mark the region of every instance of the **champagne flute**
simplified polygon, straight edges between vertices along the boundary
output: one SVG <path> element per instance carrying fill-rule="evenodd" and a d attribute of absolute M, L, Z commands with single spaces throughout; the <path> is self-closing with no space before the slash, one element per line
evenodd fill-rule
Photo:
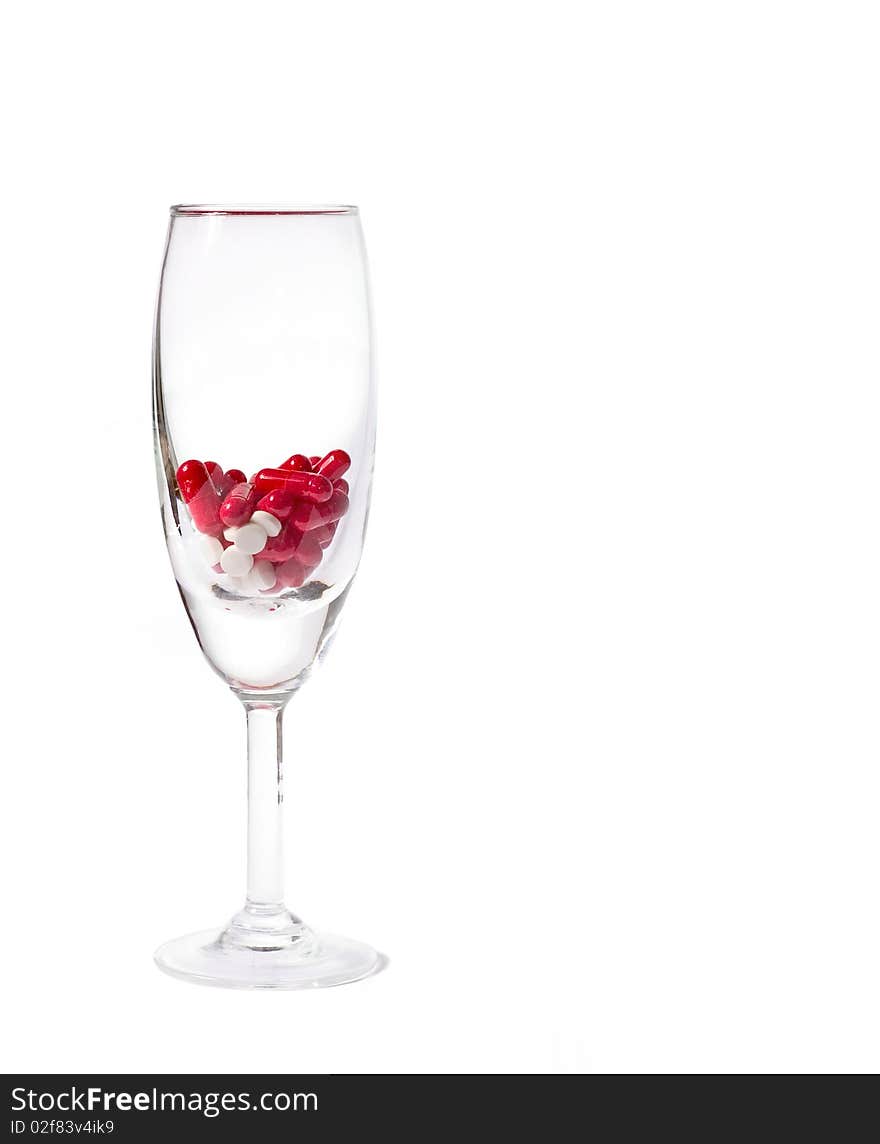
<path fill-rule="evenodd" d="M 242 988 L 296 988 L 336 985 L 364 977 L 377 969 L 379 957 L 368 945 L 311 931 L 282 901 L 281 732 L 284 708 L 330 643 L 359 562 L 368 513 L 374 449 L 376 400 L 371 357 L 370 308 L 365 253 L 357 208 L 350 206 L 180 205 L 173 206 L 160 282 L 154 338 L 154 428 L 161 510 L 168 550 L 185 609 L 206 659 L 244 705 L 247 724 L 248 786 L 247 890 L 245 904 L 224 928 L 187 935 L 164 944 L 154 955 L 161 970 L 191 981 Z"/>

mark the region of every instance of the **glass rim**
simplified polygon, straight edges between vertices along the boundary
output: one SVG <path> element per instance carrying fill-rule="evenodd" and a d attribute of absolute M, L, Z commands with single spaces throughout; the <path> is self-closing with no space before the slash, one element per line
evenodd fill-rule
<path fill-rule="evenodd" d="M 350 215 L 359 213 L 357 206 L 342 204 L 175 204 L 170 207 L 172 217 L 236 216 L 242 217 L 263 216 L 309 216 Z"/>

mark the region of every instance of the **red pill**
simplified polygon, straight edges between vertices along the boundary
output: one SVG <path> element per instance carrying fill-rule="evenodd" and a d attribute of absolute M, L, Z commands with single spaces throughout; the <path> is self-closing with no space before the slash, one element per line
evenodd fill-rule
<path fill-rule="evenodd" d="M 332 482 L 344 475 L 351 465 L 351 459 L 347 452 L 341 449 L 335 449 L 326 455 L 315 467 L 316 472 L 326 477 Z"/>
<path fill-rule="evenodd" d="M 304 533 L 289 521 L 282 526 L 281 531 L 274 537 L 269 538 L 266 544 L 259 554 L 261 559 L 265 559 L 276 564 L 280 564 L 297 555 L 304 538 Z"/>
<path fill-rule="evenodd" d="M 247 478 L 243 471 L 233 468 L 226 471 L 225 478 L 232 480 L 232 486 L 243 483 L 247 483 Z"/>
<path fill-rule="evenodd" d="M 323 550 L 311 534 L 300 535 L 297 544 L 296 551 L 287 560 L 276 566 L 276 578 L 284 579 L 279 570 L 287 564 L 293 565 L 295 563 L 307 573 L 314 571 L 321 562 L 323 555 Z"/>
<path fill-rule="evenodd" d="M 311 465 L 313 469 L 323 459 L 319 454 L 315 456 L 310 456 L 309 459 Z"/>
<path fill-rule="evenodd" d="M 322 549 L 327 548 L 332 541 L 338 526 L 339 521 L 335 521 L 322 526 L 306 534 L 316 538 Z"/>
<path fill-rule="evenodd" d="M 291 471 L 271 468 L 266 468 L 258 471 L 251 479 L 259 494 L 263 496 L 274 490 L 283 488 L 286 480 L 294 475 Z"/>
<path fill-rule="evenodd" d="M 201 461 L 191 460 L 181 464 L 177 471 L 177 482 L 183 499 L 187 504 L 210 478 L 206 467 Z"/>
<path fill-rule="evenodd" d="M 239 527 L 248 521 L 256 508 L 258 497 L 254 486 L 245 482 L 235 485 L 222 502 L 219 511 L 220 518 L 226 527 Z"/>
<path fill-rule="evenodd" d="M 321 524 L 316 528 L 307 532 L 307 535 L 314 538 L 323 548 L 332 538 L 334 533 L 335 523 Z"/>
<path fill-rule="evenodd" d="M 219 517 L 220 495 L 209 480 L 189 503 L 188 508 L 196 528 L 203 533 L 219 538 L 222 534 L 224 526 Z"/>
<path fill-rule="evenodd" d="M 349 505 L 348 497 L 342 492 L 334 491 L 329 501 L 322 504 L 315 504 L 304 501 L 297 502 L 290 515 L 290 520 L 299 529 L 303 531 L 310 531 L 340 519 L 348 511 Z"/>
<path fill-rule="evenodd" d="M 315 569 L 321 562 L 323 555 L 323 551 L 318 541 L 312 533 L 304 533 L 296 551 L 296 559 L 309 570 Z"/>
<path fill-rule="evenodd" d="M 189 503 L 188 508 L 194 524 L 200 532 L 219 538 L 222 534 L 224 526 L 219 518 L 220 497 L 216 490 L 209 480 Z"/>
<path fill-rule="evenodd" d="M 200 461 L 186 461 L 177 470 L 177 481 L 181 494 L 189 509 L 193 522 L 198 530 L 206 534 L 218 537 L 222 534 L 223 526 L 219 518 L 220 497 L 211 480 L 206 466 Z"/>
<path fill-rule="evenodd" d="M 279 466 L 280 469 L 307 472 L 312 472 L 312 465 L 310 459 L 306 456 L 299 454 L 294 454 Z"/>
<path fill-rule="evenodd" d="M 263 496 L 280 488 L 306 500 L 318 503 L 328 501 L 332 495 L 333 487 L 331 483 L 326 477 L 309 472 L 299 472 L 290 470 L 266 468 L 259 471 L 256 475 L 254 483 L 259 495 Z"/>
<path fill-rule="evenodd" d="M 271 514 L 281 521 L 287 520 L 298 499 L 294 494 L 281 489 L 276 489 L 262 497 L 257 504 L 257 509 Z"/>
<path fill-rule="evenodd" d="M 349 484 L 344 478 L 340 478 L 334 481 L 334 491 L 339 491 L 343 493 L 347 496 L 349 495 Z"/>
<path fill-rule="evenodd" d="M 238 482 L 225 473 L 219 463 L 212 461 L 206 461 L 205 466 L 208 471 L 212 481 L 219 494 L 221 499 L 227 496 L 234 486 Z"/>
<path fill-rule="evenodd" d="M 296 558 L 292 558 L 276 567 L 276 587 L 287 588 L 299 588 L 306 582 L 309 572 Z"/>

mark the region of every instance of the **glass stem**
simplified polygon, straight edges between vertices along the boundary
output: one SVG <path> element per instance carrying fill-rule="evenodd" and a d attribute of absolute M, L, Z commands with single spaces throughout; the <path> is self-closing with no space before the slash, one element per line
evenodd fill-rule
<path fill-rule="evenodd" d="M 283 901 L 282 778 L 282 721 L 285 703 L 268 700 L 252 701 L 244 701 L 247 719 L 248 781 L 247 876 L 247 905 L 262 913 L 281 908 Z"/>

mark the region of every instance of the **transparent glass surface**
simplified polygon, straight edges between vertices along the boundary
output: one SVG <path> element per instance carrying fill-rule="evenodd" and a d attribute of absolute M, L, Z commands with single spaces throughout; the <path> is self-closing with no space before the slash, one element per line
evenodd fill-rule
<path fill-rule="evenodd" d="M 281 729 L 285 706 L 330 642 L 360 559 L 368 513 L 374 448 L 376 399 L 372 370 L 369 295 L 364 247 L 357 209 L 349 206 L 203 205 L 172 207 L 157 308 L 154 345 L 154 427 L 162 519 L 170 558 L 185 609 L 206 659 L 244 704 L 248 727 L 248 876 L 246 904 L 225 928 L 170 941 L 155 954 L 164 971 L 192 980 L 240 987 L 291 988 L 339 984 L 374 972 L 378 955 L 359 943 L 314 934 L 282 902 Z"/>

